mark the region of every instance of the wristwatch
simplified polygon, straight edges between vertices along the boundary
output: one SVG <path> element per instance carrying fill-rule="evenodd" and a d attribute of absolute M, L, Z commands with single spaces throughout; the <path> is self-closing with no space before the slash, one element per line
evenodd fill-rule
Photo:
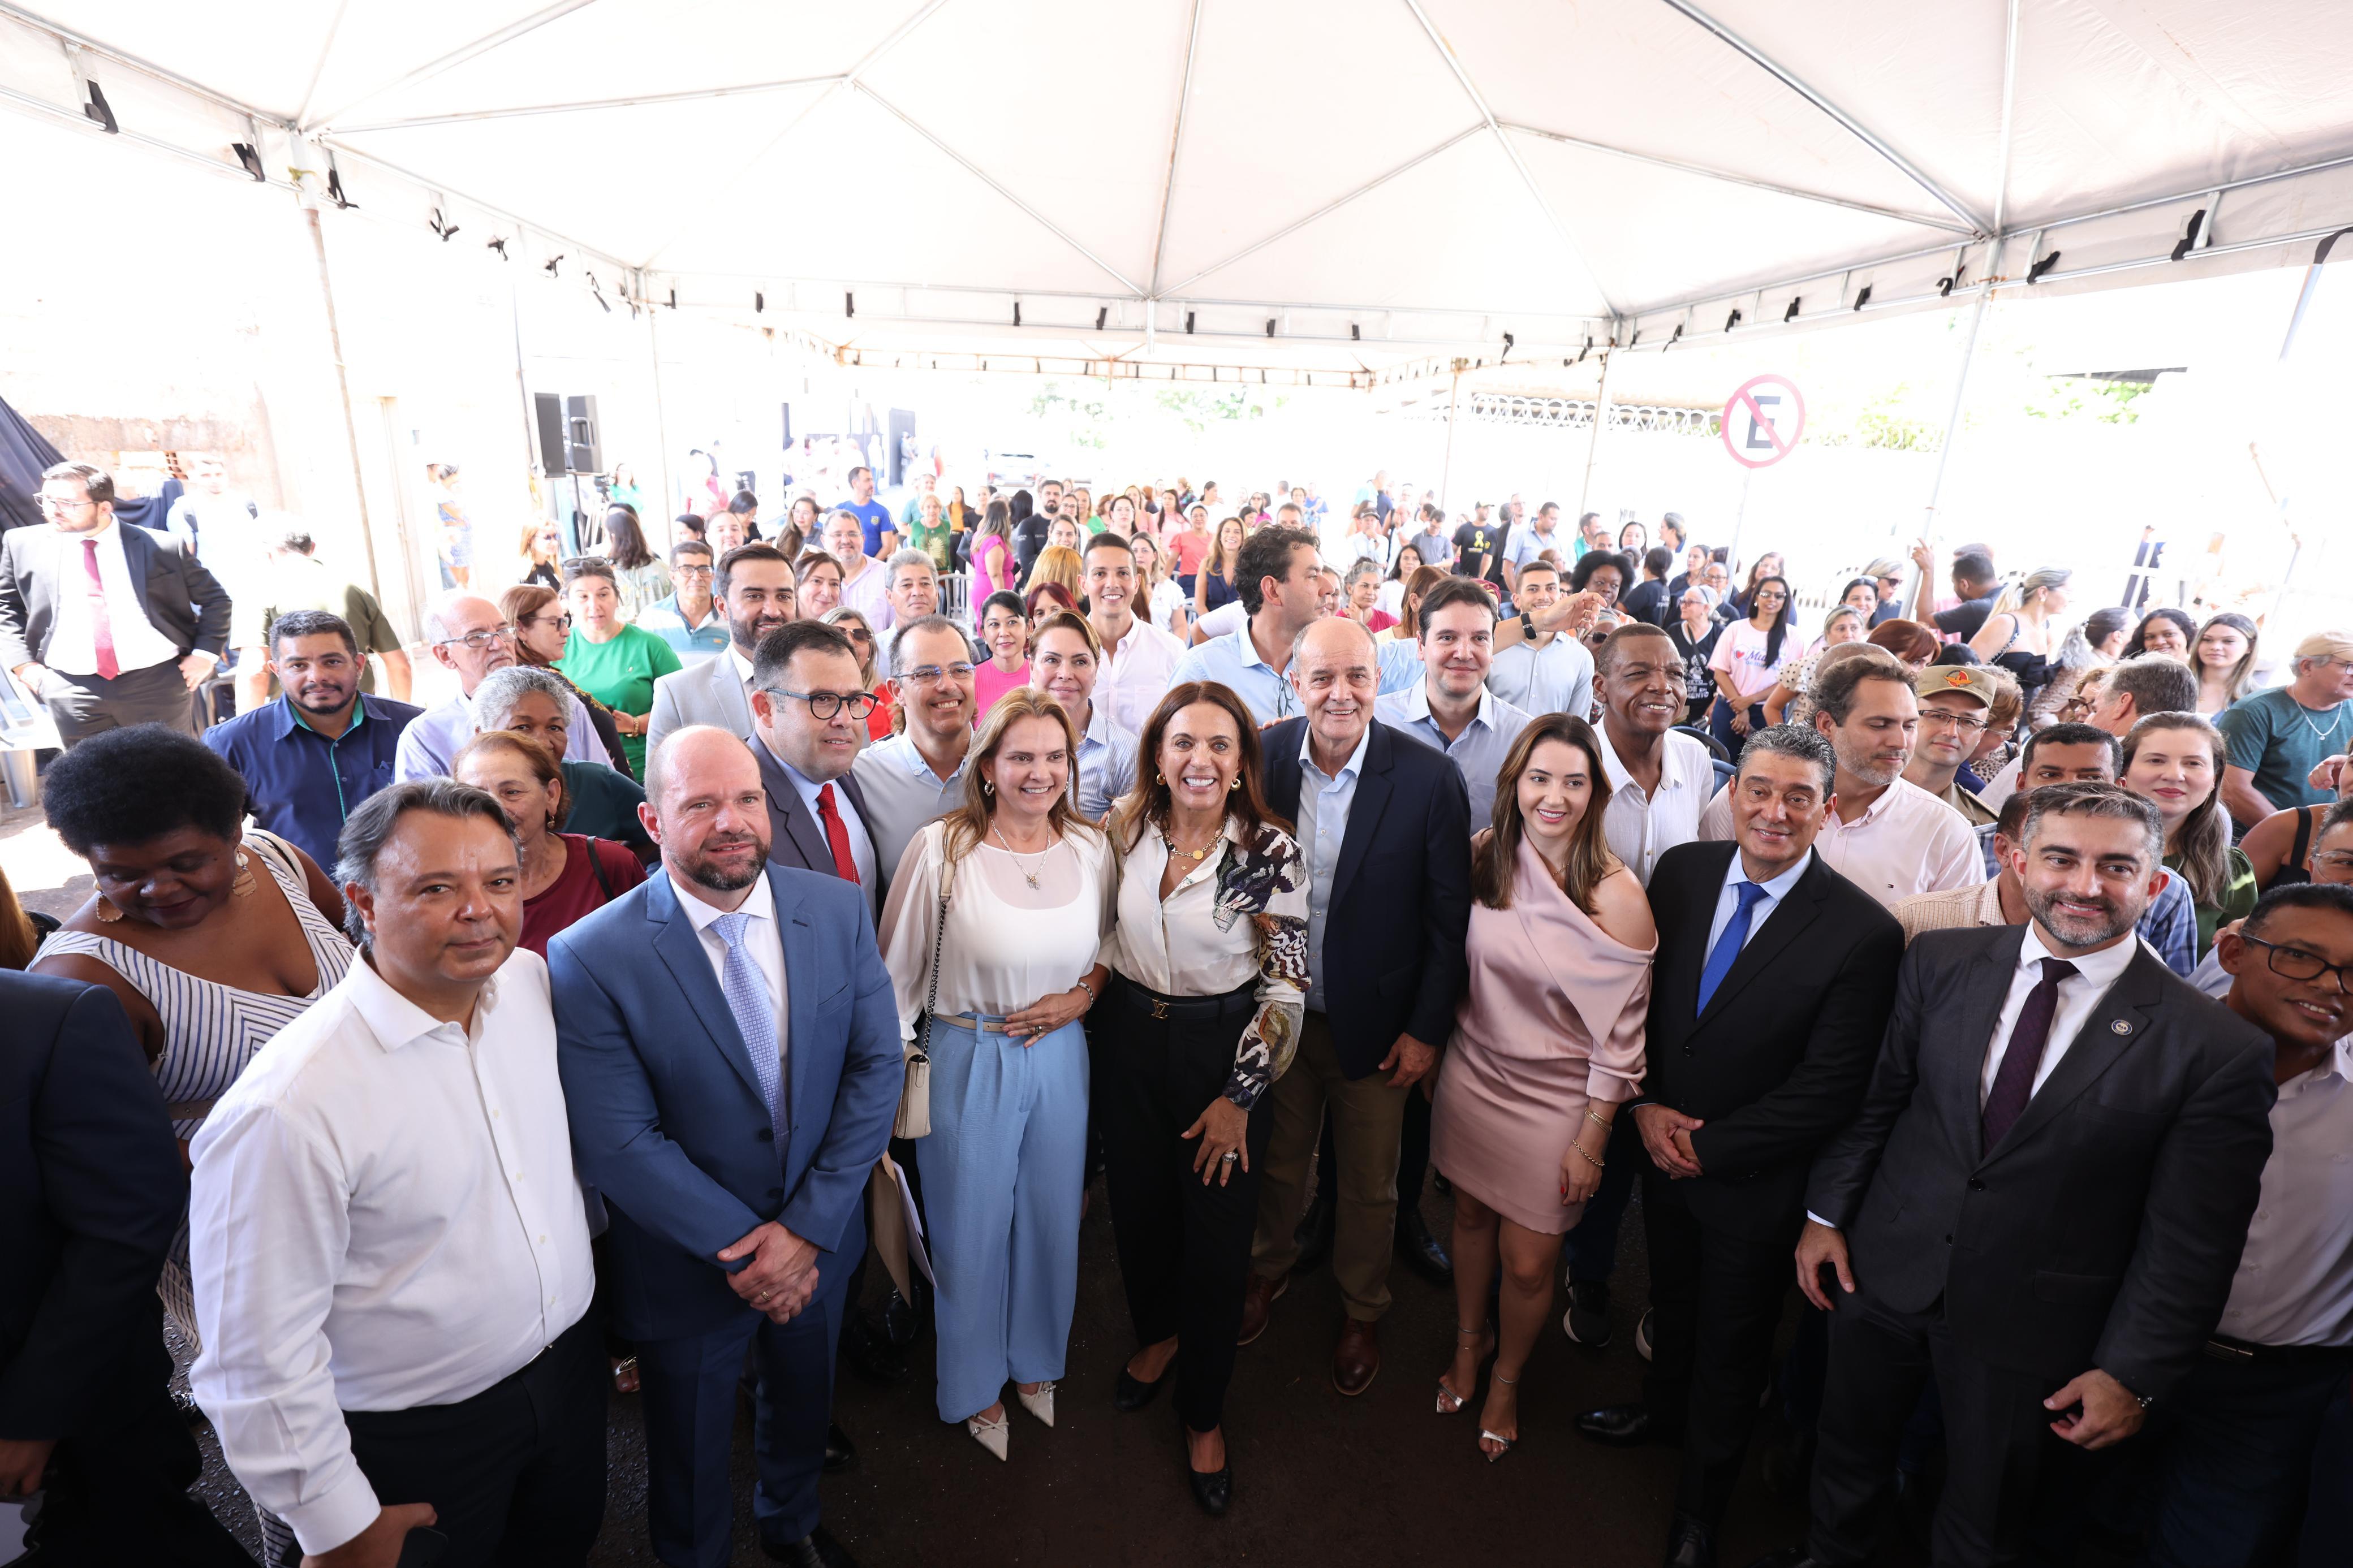
<path fill-rule="evenodd" d="M 1531 611 L 1523 609 L 1519 616 L 1522 631 L 1526 639 L 1533 642 L 1538 635 Z"/>

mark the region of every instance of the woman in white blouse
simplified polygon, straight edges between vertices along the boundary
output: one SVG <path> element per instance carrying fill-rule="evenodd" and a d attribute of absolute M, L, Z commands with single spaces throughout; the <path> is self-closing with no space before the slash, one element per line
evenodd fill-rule
<path fill-rule="evenodd" d="M 1231 1501 L 1232 1475 L 1221 1426 L 1223 1396 L 1234 1359 L 1257 1205 L 1258 1173 L 1271 1124 L 1264 1090 L 1288 1067 L 1296 1047 L 1306 976 L 1307 873 L 1298 847 L 1265 805 L 1257 725 L 1241 699 L 1223 684 L 1193 682 L 1173 688 L 1152 714 L 1139 743 L 1137 787 L 1121 802 L 1111 833 L 1121 865 L 1116 928 L 1103 952 L 1117 1004 L 1098 1029 L 1097 1117 L 1103 1132 L 1115 1242 L 1139 1348 L 1118 1377 L 1116 1408 L 1136 1410 L 1155 1395 L 1182 1344 L 1175 1400 L 1187 1432 L 1186 1473 L 1198 1505 L 1221 1515 Z"/>
<path fill-rule="evenodd" d="M 1000 1394 L 1013 1381 L 1023 1406 L 1050 1426 L 1074 1310 L 1088 1120 L 1089 1063 L 1082 1020 L 1103 988 L 1106 971 L 1097 957 L 1113 921 L 1113 863 L 1103 832 L 1072 814 L 1069 787 L 1078 737 L 1060 705 L 1026 686 L 1001 696 L 976 740 L 962 805 L 918 832 L 901 860 L 879 930 L 905 1037 L 913 1040 L 921 1018 L 931 1065 L 931 1132 L 916 1143 L 936 1280 L 937 1406 L 1002 1461 L 1009 1449 L 1009 1422 Z"/>

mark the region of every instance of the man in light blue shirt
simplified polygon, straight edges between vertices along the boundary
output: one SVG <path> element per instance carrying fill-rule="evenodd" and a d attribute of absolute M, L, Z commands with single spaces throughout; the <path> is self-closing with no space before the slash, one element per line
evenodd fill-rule
<path fill-rule="evenodd" d="M 1262 726 L 1296 714 L 1301 709 L 1286 673 L 1298 634 L 1323 613 L 1316 539 L 1306 530 L 1275 525 L 1260 528 L 1247 539 L 1237 562 L 1236 586 L 1249 620 L 1240 629 L 1187 649 L 1171 672 L 1170 686 L 1191 681 L 1217 681 L 1240 694 Z M 1380 689 L 1403 690 L 1420 679 L 1421 655 L 1416 644 L 1395 641 L 1379 645 Z"/>
<path fill-rule="evenodd" d="M 1595 659 L 1577 637 L 1562 632 L 1540 632 L 1535 640 L 1525 640 L 1494 653 L 1487 679 L 1488 689 L 1510 704 L 1532 715 L 1562 712 L 1585 720 L 1591 716 L 1595 693 Z M 1560 572 L 1549 564 L 1533 560 L 1519 569 L 1514 600 L 1520 609 L 1532 613 L 1550 608 L 1560 597 Z"/>
<path fill-rule="evenodd" d="M 976 705 L 975 663 L 972 647 L 962 630 L 945 617 L 932 614 L 902 627 L 893 648 L 893 672 L 898 680 L 906 723 L 902 733 L 867 748 L 857 758 L 852 771 L 871 810 L 868 821 L 885 881 L 895 874 L 906 847 L 926 822 L 962 804 Z"/>
<path fill-rule="evenodd" d="M 1556 536 L 1559 510 L 1556 502 L 1546 501 L 1540 506 L 1532 527 L 1514 528 L 1505 542 L 1503 568 L 1507 591 L 1514 605 L 1522 605 L 1517 584 L 1517 573 L 1535 560 L 1546 550 L 1553 550 L 1556 560 L 1568 542 Z"/>
<path fill-rule="evenodd" d="M 1074 803 L 1081 815 L 1089 822 L 1101 822 L 1117 800 L 1131 792 L 1134 785 L 1139 742 L 1137 736 L 1114 723 L 1103 705 L 1092 705 L 1087 726 L 1081 734 L 1072 776 Z"/>
<path fill-rule="evenodd" d="M 713 594 L 713 556 L 711 545 L 691 538 L 676 543 L 669 553 L 676 592 L 639 611 L 635 624 L 664 639 L 680 656 L 683 665 L 691 666 L 726 651 L 731 644 L 730 629 Z"/>
<path fill-rule="evenodd" d="M 1472 580 L 1451 577 L 1432 587 L 1421 605 L 1419 622 L 1425 679 L 1408 690 L 1381 696 L 1375 707 L 1380 721 L 1450 756 L 1462 774 L 1470 800 L 1472 827 L 1475 831 L 1492 821 L 1496 779 L 1514 741 L 1531 720 L 1526 712 L 1497 698 L 1485 685 L 1492 660 L 1495 611 L 1483 588 Z"/>

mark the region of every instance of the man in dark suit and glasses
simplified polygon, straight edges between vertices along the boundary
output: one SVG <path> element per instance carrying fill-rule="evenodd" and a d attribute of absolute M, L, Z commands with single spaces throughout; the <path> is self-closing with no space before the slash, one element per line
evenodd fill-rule
<path fill-rule="evenodd" d="M 50 976 L 0 972 L 0 1499 L 46 1491 L 27 1563 L 84 1563 L 126 1560 L 249 1568 L 250 1557 L 188 1490 L 202 1468 L 196 1445 L 167 1393 L 173 1364 L 164 1344 L 155 1282 L 180 1222 L 188 1184 L 161 1093 L 118 1000 L 104 988 Z"/>
<path fill-rule="evenodd" d="M 1808 1222 L 1795 1256 L 1800 1289 L 1833 1314 L 1807 1543 L 1767 1561 L 1839 1568 L 1866 1560 L 1902 1430 L 1928 1376 L 1936 1379 L 1947 1436 L 1948 1475 L 1931 1531 L 1936 1564 L 2014 1562 L 2030 1537 L 2061 1526 L 2077 1454 L 2126 1439 L 2181 1385 L 2223 1310 L 2271 1148 L 2274 1040 L 2176 977 L 2133 936 L 2158 873 L 2163 829 L 2153 805 L 2111 784 L 2085 782 L 2035 790 L 2013 856 L 2031 923 L 1925 932 L 1910 948 L 1862 1111 L 1818 1160 L 1807 1190 Z"/>
<path fill-rule="evenodd" d="M 867 720 L 876 700 L 862 687 L 855 649 L 844 632 L 818 621 L 793 621 L 763 635 L 755 651 L 750 699 L 753 748 L 767 792 L 773 858 L 777 863 L 842 878 L 860 885 L 871 912 L 879 913 L 881 889 L 896 868 L 879 864 L 862 789 L 850 768 L 867 738 Z"/>
<path fill-rule="evenodd" d="M 1665 1561 L 1678 1568 L 1714 1563 L 1714 1542 L 1754 1424 L 1788 1286 L 1788 1254 L 1803 1222 L 1803 1187 L 1810 1160 L 1858 1108 L 1885 1024 L 1903 941 L 1901 928 L 1870 895 L 1828 868 L 1811 847 L 1832 805 L 1836 760 L 1828 741 L 1811 729 L 1782 724 L 1752 734 L 1729 790 L 1736 840 L 1680 845 L 1659 858 L 1648 890 L 1661 937 L 1646 1037 L 1647 1077 L 1632 1110 L 1651 1168 L 1644 1172 L 1644 1209 L 1651 1272 L 1654 1355 L 1642 1403 L 1593 1410 L 1577 1420 L 1585 1435 L 1613 1445 L 1682 1437 L 1684 1454 Z"/>
<path fill-rule="evenodd" d="M 194 733 L 190 691 L 211 675 L 227 641 L 232 616 L 229 597 L 185 542 L 144 529 L 121 526 L 114 516 L 111 476 L 90 465 L 66 462 L 45 470 L 39 500 L 48 527 L 12 529 L 0 544 L 0 660 L 47 704 L 67 746 L 100 731 L 153 721 Z"/>

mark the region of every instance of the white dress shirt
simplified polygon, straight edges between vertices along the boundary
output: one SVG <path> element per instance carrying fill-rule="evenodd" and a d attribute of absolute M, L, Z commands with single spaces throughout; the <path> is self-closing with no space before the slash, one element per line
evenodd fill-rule
<path fill-rule="evenodd" d="M 189 1228 L 195 1304 L 204 1345 L 190 1378 L 236 1475 L 259 1505 L 287 1520 L 306 1552 L 323 1552 L 347 1542 L 375 1520 L 380 1500 L 353 1458 L 342 1410 L 388 1411 L 459 1403 L 524 1367 L 588 1310 L 594 1280 L 583 1193 L 575 1173 L 544 961 L 520 948 L 482 988 L 469 1028 L 433 1019 L 360 961 L 328 994 L 267 1043 L 195 1134 Z"/>
<path fill-rule="evenodd" d="M 1139 734 L 1171 685 L 1174 671 L 1187 648 L 1174 635 L 1136 617 L 1115 648 L 1107 642 L 1092 700 L 1099 711 L 1107 708 L 1113 723 L 1132 734 Z"/>
<path fill-rule="evenodd" d="M 1594 661 L 1589 651 L 1574 637 L 1558 633 L 1541 647 L 1525 640 L 1494 653 L 1486 684 L 1498 697 L 1532 714 L 1564 712 L 1581 719 L 1590 719 L 1594 701 Z"/>
<path fill-rule="evenodd" d="M 1350 812 L 1371 733 L 1369 724 L 1336 776 L 1326 774 L 1314 761 L 1311 729 L 1303 726 L 1299 756 L 1303 774 L 1295 836 L 1308 864 L 1308 960 L 1309 984 L 1304 1004 L 1311 1011 L 1324 1012 L 1324 943 L 1332 895 Z"/>
<path fill-rule="evenodd" d="M 862 889 L 871 895 L 877 887 L 878 863 L 875 845 L 862 819 L 841 784 L 837 780 L 832 785 L 835 808 L 844 823 L 853 862 Z M 779 757 L 776 763 L 794 785 L 812 822 L 816 824 L 821 837 L 826 834 L 818 796 L 827 786 L 807 777 Z"/>
<path fill-rule="evenodd" d="M 845 580 L 840 604 L 859 611 L 866 616 L 874 634 L 879 638 L 894 625 L 895 614 L 887 598 L 890 573 L 884 563 L 870 559 L 866 567 L 856 578 Z"/>
<path fill-rule="evenodd" d="M 1795 887 L 1814 858 L 1810 848 L 1790 868 L 1758 885 L 1764 895 L 1754 907 L 1743 947 L 1754 939 L 1784 897 Z M 1736 849 L 1728 866 L 1711 922 L 1705 952 L 1711 954 L 1739 905 L 1736 888 L 1748 880 L 1742 856 Z"/>
<path fill-rule="evenodd" d="M 40 660 L 45 667 L 84 679 L 97 675 L 95 621 L 90 596 L 84 541 L 93 542 L 119 672 L 127 673 L 179 659 L 179 649 L 147 620 L 128 567 L 120 521 L 111 521 L 95 533 L 72 533 L 58 529 L 56 607 L 47 646 Z"/>
<path fill-rule="evenodd" d="M 1699 839 L 1701 816 L 1715 787 L 1712 754 L 1697 738 L 1671 730 L 1665 736 L 1660 779 L 1656 790 L 1646 794 L 1620 758 L 1606 731 L 1601 735 L 1603 769 L 1613 792 L 1603 816 L 1604 834 L 1612 852 L 1647 889 L 1659 857 L 1671 847 Z"/>
<path fill-rule="evenodd" d="M 1976 834 L 1960 814 L 1936 796 L 1899 777 L 1857 818 L 1848 823 L 1834 808 L 1828 816 L 1812 846 L 1829 866 L 1889 909 L 1914 894 L 1969 887 L 1987 880 L 1983 852 Z M 1700 837 L 1715 841 L 1734 837 L 1728 786 L 1718 791 L 1702 816 Z"/>
<path fill-rule="evenodd" d="M 2055 1012 L 2030 1092 L 2038 1092 L 2108 990 L 2137 954 L 2140 943 L 2129 937 L 2094 953 L 2080 955 L 2056 954 L 2041 940 L 2040 928 L 2031 921 L 2025 927 L 2019 962 L 1989 1042 L 1980 1075 L 1979 1100 L 1981 1109 L 1989 1097 L 2011 1033 L 2031 993 L 2042 980 L 2041 960 L 2061 956 L 2075 965 L 2078 973 L 2060 981 Z"/>
<path fill-rule="evenodd" d="M 762 870 L 736 911 L 752 917 L 743 931 L 743 945 L 761 975 L 777 1028 L 776 1050 L 788 1067 L 789 1039 L 788 994 L 780 932 L 776 925 L 774 897 Z M 713 924 L 728 912 L 712 904 L 670 876 L 672 889 L 696 935 L 723 994 L 727 943 Z M 788 1075 L 780 1078 L 780 1083 L 789 1083 Z"/>

